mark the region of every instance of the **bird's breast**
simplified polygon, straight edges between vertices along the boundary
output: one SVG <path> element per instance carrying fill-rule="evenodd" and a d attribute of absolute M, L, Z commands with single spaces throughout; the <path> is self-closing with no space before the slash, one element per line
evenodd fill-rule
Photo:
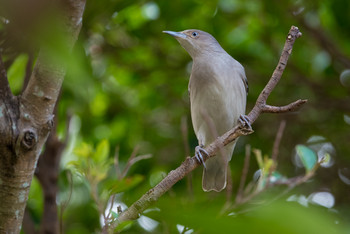
<path fill-rule="evenodd" d="M 189 84 L 191 107 L 191 112 L 193 127 L 198 138 L 205 142 L 210 141 L 216 137 L 212 135 L 212 131 L 208 126 L 208 121 L 210 121 L 215 128 L 215 131 L 220 135 L 232 128 L 236 123 L 239 116 L 245 112 L 246 98 L 245 88 L 240 76 L 240 67 L 233 63 L 223 63 L 219 61 L 215 62 L 198 64 L 194 63 Z"/>

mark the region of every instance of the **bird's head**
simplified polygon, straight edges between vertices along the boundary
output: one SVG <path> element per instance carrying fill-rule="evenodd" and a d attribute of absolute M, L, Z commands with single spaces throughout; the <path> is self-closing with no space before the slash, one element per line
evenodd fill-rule
<path fill-rule="evenodd" d="M 188 29 L 190 30 L 186 30 L 179 32 L 167 31 L 163 31 L 163 33 L 166 33 L 176 38 L 183 48 L 189 53 L 192 58 L 194 58 L 202 54 L 214 52 L 222 52 L 224 51 L 214 37 L 208 33 L 200 30 L 194 29 Z"/>

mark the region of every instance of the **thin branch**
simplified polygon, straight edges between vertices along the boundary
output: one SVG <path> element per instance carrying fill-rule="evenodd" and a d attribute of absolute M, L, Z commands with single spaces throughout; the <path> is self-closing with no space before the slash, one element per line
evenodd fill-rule
<path fill-rule="evenodd" d="M 299 109 L 302 105 L 306 103 L 308 101 L 305 99 L 302 100 L 300 99 L 296 101 L 287 105 L 283 106 L 272 106 L 265 104 L 263 108 L 262 107 L 262 112 L 265 113 L 278 113 L 293 112 Z"/>
<path fill-rule="evenodd" d="M 138 152 L 139 148 L 139 146 L 136 146 L 133 151 L 127 162 L 127 164 L 124 169 L 120 175 L 120 179 L 124 178 L 128 172 L 131 166 L 135 164 L 137 162 L 144 159 L 148 159 L 152 157 L 152 155 L 151 154 L 141 155 L 137 157 L 136 156 Z"/>
<path fill-rule="evenodd" d="M 269 169 L 269 173 L 267 178 L 266 187 L 269 187 L 271 180 L 270 181 L 273 171 L 275 171 L 277 167 L 277 158 L 279 150 L 279 147 L 283 134 L 286 124 L 286 120 L 282 120 L 280 124 L 279 128 L 276 135 L 273 147 L 271 158 L 273 162 L 272 166 Z"/>
<path fill-rule="evenodd" d="M 124 178 L 128 171 L 131 166 L 131 162 L 135 157 L 137 154 L 139 150 L 139 146 L 137 145 L 136 145 L 133 150 L 129 158 L 128 159 L 127 163 L 124 169 L 120 175 L 120 179 Z"/>
<path fill-rule="evenodd" d="M 249 168 L 249 165 L 251 153 L 251 149 L 250 145 L 246 145 L 245 152 L 245 157 L 244 164 L 242 172 L 242 176 L 241 177 L 238 191 L 236 197 L 236 203 L 239 203 L 243 196 L 244 187 L 246 180 Z"/>
<path fill-rule="evenodd" d="M 254 107 L 248 116 L 251 122 L 251 124 L 255 121 L 263 109 L 266 104 L 266 101 L 268 97 L 281 78 L 284 70 L 287 64 L 288 59 L 292 51 L 293 45 L 296 39 L 303 35 L 302 34 L 297 27 L 293 26 L 292 26 L 289 32 L 279 61 L 277 66 L 274 71 L 271 78 L 268 83 L 260 94 L 258 98 Z M 291 104 L 291 109 L 293 105 Z"/>
<path fill-rule="evenodd" d="M 147 154 L 145 155 L 141 155 L 136 157 L 129 161 L 122 174 L 122 178 L 124 178 L 129 170 L 131 166 L 138 162 L 138 161 L 151 158 L 152 156 L 151 154 Z"/>
<path fill-rule="evenodd" d="M 309 172 L 302 176 L 298 176 L 284 180 L 280 180 L 270 184 L 262 189 L 260 190 L 256 190 L 251 194 L 245 198 L 240 201 L 240 202 L 235 204 L 234 206 L 230 207 L 232 209 L 247 202 L 251 200 L 258 195 L 264 192 L 269 188 L 278 186 L 285 185 L 288 187 L 285 189 L 275 197 L 264 204 L 266 206 L 277 200 L 288 193 L 297 186 L 304 183 L 314 176 L 316 171 L 320 164 L 319 162 L 313 169 L 313 170 Z M 236 214 L 240 214 L 245 213 L 257 208 L 258 207 L 252 207 L 254 208 L 250 208 L 236 212 Z"/>
<path fill-rule="evenodd" d="M 256 188 L 254 191 L 247 196 L 242 199 L 238 201 L 236 199 L 236 203 L 232 206 L 227 208 L 226 210 L 230 210 L 235 208 L 239 205 L 246 203 L 251 200 L 258 195 L 264 192 L 269 188 L 283 185 L 287 186 L 289 186 L 285 189 L 279 194 L 274 198 L 269 200 L 269 201 L 266 205 L 270 204 L 283 196 L 289 192 L 297 186 L 303 183 L 304 183 L 314 176 L 316 172 L 319 167 L 323 162 L 323 159 L 316 164 L 311 171 L 307 172 L 302 176 L 297 176 L 292 178 L 280 180 L 278 180 L 272 183 L 266 183 L 266 185 L 261 189 Z M 250 208 L 240 211 L 236 212 L 236 214 L 238 214 L 245 213 L 254 209 L 256 208 Z M 283 132 L 281 131 L 280 131 L 281 127 L 278 132 Z"/>
<path fill-rule="evenodd" d="M 286 121 L 284 120 L 282 120 L 279 127 L 278 132 L 277 132 L 273 147 L 273 149 L 271 157 L 275 164 L 277 163 L 277 158 L 279 151 L 279 147 L 283 134 L 286 125 Z"/>
<path fill-rule="evenodd" d="M 121 172 L 119 162 L 119 146 L 117 146 L 115 147 L 114 162 L 114 166 L 116 171 L 116 175 L 120 178 L 121 178 Z"/>
<path fill-rule="evenodd" d="M 188 157 L 178 168 L 170 172 L 161 182 L 151 189 L 125 211 L 119 215 L 118 222 L 113 225 L 118 225 L 118 223 L 128 220 L 133 220 L 138 218 L 140 213 L 141 213 L 149 206 L 156 201 L 176 183 L 183 178 L 187 174 L 199 166 L 199 162 L 193 157 Z M 297 27 L 292 26 L 287 37 L 280 60 L 271 78 L 259 96 L 254 107 L 248 116 L 250 120 L 250 124 L 253 124 L 258 117 L 262 112 L 266 104 L 266 101 L 269 95 L 280 80 L 285 67 L 292 50 L 293 45 L 296 39 L 302 35 Z M 253 132 L 251 129 L 238 125 L 217 139 L 204 149 L 208 152 L 208 157 L 205 157 L 204 160 L 215 155 L 219 150 L 221 148 L 237 139 L 240 136 L 249 134 Z M 291 107 L 294 111 L 293 105 Z"/>

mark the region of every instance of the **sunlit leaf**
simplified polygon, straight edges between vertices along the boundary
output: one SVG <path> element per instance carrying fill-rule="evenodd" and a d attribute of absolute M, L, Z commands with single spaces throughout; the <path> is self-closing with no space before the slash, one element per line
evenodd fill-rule
<path fill-rule="evenodd" d="M 28 60 L 28 56 L 23 54 L 17 57 L 8 70 L 8 73 L 7 73 L 10 85 L 11 88 L 14 93 L 18 93 L 21 89 L 23 84 L 23 81 L 25 74 L 26 65 Z"/>
<path fill-rule="evenodd" d="M 84 142 L 81 143 L 81 144 L 74 149 L 74 153 L 78 156 L 86 158 L 90 156 L 93 151 L 93 150 L 92 146 Z"/>
<path fill-rule="evenodd" d="M 95 163 L 104 162 L 108 158 L 109 152 L 109 144 L 108 140 L 104 140 L 100 141 L 96 148 L 95 152 L 93 153 L 92 157 Z"/>
<path fill-rule="evenodd" d="M 67 167 L 68 166 L 78 167 L 80 165 L 79 161 L 73 160 L 75 161 L 71 161 L 67 163 Z"/>
<path fill-rule="evenodd" d="M 106 178 L 108 170 L 108 166 L 105 164 L 102 166 L 100 166 L 98 167 L 94 165 L 90 168 L 89 173 L 89 177 L 95 181 L 96 182 L 98 182 Z"/>
<path fill-rule="evenodd" d="M 314 151 L 310 149 L 310 148 L 303 145 L 297 145 L 296 147 L 296 151 L 303 164 L 303 165 L 307 172 L 310 172 L 315 166 L 317 162 L 317 157 Z"/>

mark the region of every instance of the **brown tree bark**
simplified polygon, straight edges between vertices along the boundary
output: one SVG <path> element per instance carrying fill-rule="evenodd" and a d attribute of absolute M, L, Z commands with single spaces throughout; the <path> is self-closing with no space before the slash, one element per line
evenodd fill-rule
<path fill-rule="evenodd" d="M 48 47 L 43 47 L 40 51 L 33 71 L 26 87 L 21 95 L 16 97 L 11 93 L 2 61 L 0 59 L 0 202 L 0 233 L 19 233 L 20 231 L 25 208 L 32 179 L 41 150 L 49 134 L 53 124 L 53 113 L 66 70 L 65 66 L 52 56 Z M 85 5 L 85 0 L 62 0 L 61 5 L 63 10 L 61 18 L 64 35 L 66 42 L 64 50 L 68 54 L 71 50 L 76 40 L 80 30 L 82 22 L 82 17 Z"/>

